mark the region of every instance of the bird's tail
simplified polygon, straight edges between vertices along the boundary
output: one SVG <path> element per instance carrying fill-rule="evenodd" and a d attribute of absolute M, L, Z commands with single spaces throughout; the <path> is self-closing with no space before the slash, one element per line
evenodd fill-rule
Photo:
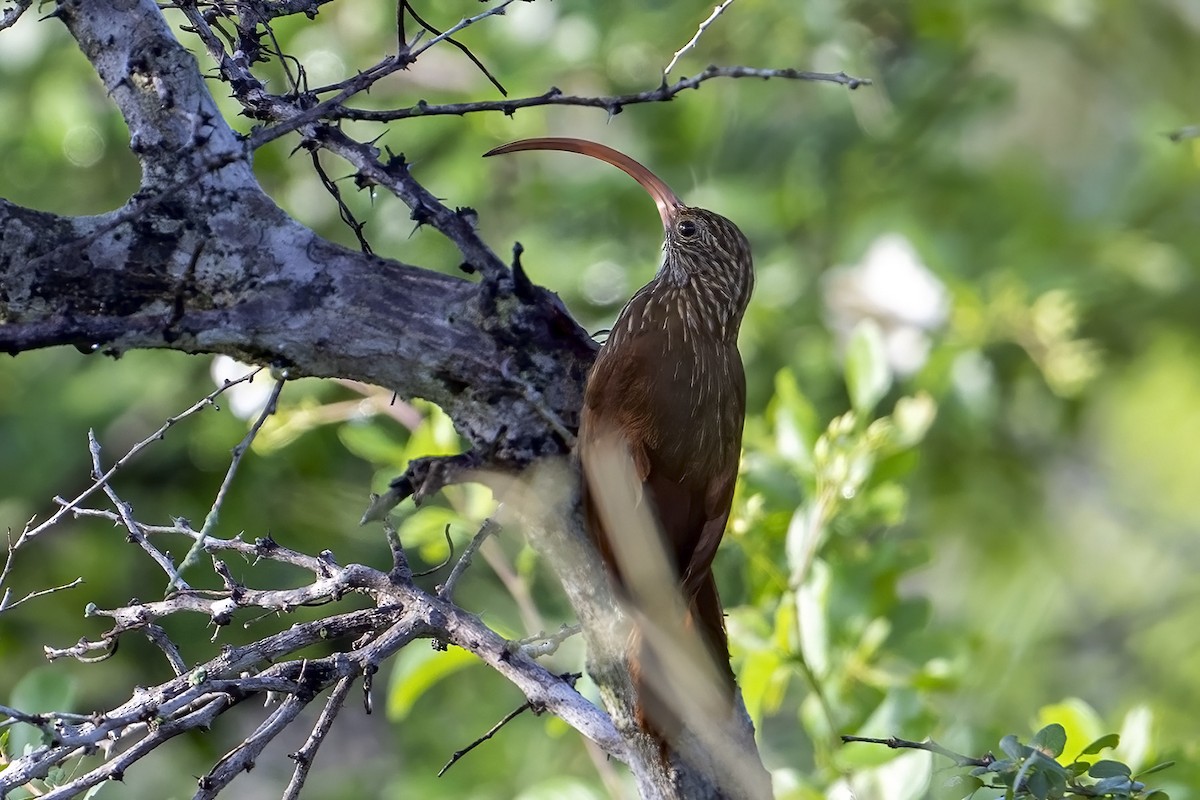
<path fill-rule="evenodd" d="M 671 625 L 649 613 L 632 630 L 629 643 L 629 670 L 636 700 L 635 719 L 639 727 L 657 742 L 664 757 L 685 730 L 699 721 L 719 725 L 725 724 L 719 715 L 731 715 L 735 682 L 729 658 L 728 642 L 723 613 L 712 572 L 707 572 L 688 601 L 684 619 Z"/>

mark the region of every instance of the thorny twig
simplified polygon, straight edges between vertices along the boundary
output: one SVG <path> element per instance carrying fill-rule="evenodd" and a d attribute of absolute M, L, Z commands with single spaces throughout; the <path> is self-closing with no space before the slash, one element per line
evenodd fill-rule
<path fill-rule="evenodd" d="M 508 6 L 517 0 L 504 0 L 499 5 L 472 17 L 463 19 L 458 23 L 442 33 L 437 35 L 420 47 L 410 47 L 410 59 L 415 60 L 423 53 L 440 42 L 448 40 L 455 34 L 468 27 L 486 18 L 497 15 L 503 15 Z"/>
<path fill-rule="evenodd" d="M 701 22 L 695 34 L 685 45 L 675 52 L 671 60 L 663 71 L 664 82 L 681 57 L 695 47 L 706 30 L 735 0 L 723 0 L 712 12 L 708 18 Z"/>
<path fill-rule="evenodd" d="M 451 767 L 467 754 L 486 741 L 492 738 L 506 725 L 524 712 L 535 708 L 535 704 L 531 701 L 527 701 L 518 707 L 504 716 L 504 717 L 485 733 L 464 748 L 455 752 L 438 773 L 438 777 L 442 777 Z M 558 676 L 562 680 L 570 684 L 573 689 L 575 682 L 583 675 L 579 673 L 566 673 Z"/>
<path fill-rule="evenodd" d="M 347 676 L 340 679 L 331 693 L 307 740 L 301 748 L 288 756 L 296 762 L 292 777 L 282 796 L 282 800 L 297 800 L 306 780 L 316 754 L 332 727 L 334 720 L 342 708 L 354 682 L 353 676 Z"/>
<path fill-rule="evenodd" d="M 398 32 L 402 48 L 401 53 L 407 53 L 415 60 L 416 54 L 412 53 L 409 45 L 404 35 L 404 16 L 406 11 L 422 28 L 436 36 L 445 36 L 445 41 L 460 50 L 481 72 L 496 88 L 502 96 L 507 96 L 507 92 L 503 85 L 473 52 L 460 42 L 442 33 L 425 21 L 416 11 L 407 0 L 401 0 L 398 9 Z M 504 6 L 492 10 L 490 14 L 504 14 Z"/>
<path fill-rule="evenodd" d="M 8 28 L 15 24 L 19 18 L 32 4 L 34 0 L 11 0 L 15 5 L 0 11 L 0 31 Z"/>
<path fill-rule="evenodd" d="M 470 565 L 473 557 L 483 543 L 488 537 L 499 533 L 500 527 L 492 516 L 483 521 L 479 529 L 458 560 L 444 583 L 438 590 L 438 596 L 447 600 L 452 600 L 454 591 L 462 575 Z M 496 516 L 500 513 L 504 504 L 500 504 L 495 511 Z"/>
<path fill-rule="evenodd" d="M 70 582 L 45 589 L 29 592 L 23 597 L 15 601 L 11 599 L 11 589 L 5 588 L 3 593 L 0 597 L 0 613 L 14 609 L 24 603 L 42 596 L 74 588 L 84 583 L 83 577 L 78 577 Z"/>
<path fill-rule="evenodd" d="M 852 90 L 872 83 L 870 79 L 853 77 L 843 72 L 831 73 L 805 71 L 788 68 L 778 69 L 764 69 L 739 66 L 717 66 L 713 65 L 694 75 L 669 84 L 664 80 L 660 86 L 646 91 L 610 96 L 583 96 L 567 95 L 555 87 L 540 95 L 496 101 L 484 101 L 444 104 L 431 104 L 421 101 L 410 107 L 385 110 L 364 109 L 342 106 L 331 112 L 330 118 L 385 122 L 414 117 L 424 117 L 498 111 L 510 115 L 518 109 L 541 106 L 571 106 L 600 108 L 612 115 L 619 113 L 627 106 L 639 104 L 669 101 L 682 92 L 717 78 L 743 78 L 782 79 L 827 82 L 843 85 Z"/>
<path fill-rule="evenodd" d="M 121 521 L 128 531 L 128 540 L 137 543 L 164 571 L 173 585 L 185 586 L 175 566 L 167 555 L 149 542 L 135 521 L 131 505 L 117 495 L 111 484 L 107 483 L 102 488 L 116 508 Z M 89 430 L 88 435 L 90 452 L 93 464 L 93 479 L 99 479 L 102 474 L 101 448 L 93 430 Z"/>
<path fill-rule="evenodd" d="M 885 745 L 892 749 L 913 749 L 927 751 L 953 760 L 957 766 L 987 767 L 994 763 L 995 759 L 990 753 L 981 758 L 967 756 L 948 749 L 930 739 L 920 742 L 906 740 L 893 737 L 885 738 L 877 738 L 848 735 L 841 735 L 841 740 L 845 743 L 859 742 Z"/>

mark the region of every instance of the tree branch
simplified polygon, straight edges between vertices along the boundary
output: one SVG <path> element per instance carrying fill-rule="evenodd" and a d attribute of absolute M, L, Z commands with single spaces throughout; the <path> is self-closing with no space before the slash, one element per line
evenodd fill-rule
<path fill-rule="evenodd" d="M 660 86 L 646 91 L 609 96 L 585 96 L 565 95 L 556 87 L 552 87 L 544 94 L 521 98 L 446 104 L 429 104 L 422 100 L 410 107 L 385 110 L 361 109 L 342 105 L 329 114 L 329 118 L 381 122 L 389 122 L 407 118 L 452 115 L 460 116 L 471 113 L 486 112 L 499 112 L 510 115 L 519 109 L 546 106 L 571 106 L 601 108 L 611 115 L 619 114 L 626 106 L 669 101 L 685 90 L 698 88 L 702 83 L 719 78 L 741 78 L 784 79 L 836 83 L 852 90 L 872 84 L 870 79 L 852 77 L 843 72 L 827 73 L 804 71 L 789 68 L 765 69 L 740 66 L 719 66 L 711 65 L 696 75 L 668 84 L 665 78 Z"/>

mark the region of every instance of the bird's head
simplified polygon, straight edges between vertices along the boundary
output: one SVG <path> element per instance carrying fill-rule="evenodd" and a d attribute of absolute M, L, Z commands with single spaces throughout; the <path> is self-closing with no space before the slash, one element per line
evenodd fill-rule
<path fill-rule="evenodd" d="M 607 146 L 591 141 L 573 138 L 547 137 L 519 140 L 503 145 L 485 153 L 485 157 L 529 150 L 557 150 L 577 153 L 592 157 L 617 167 L 635 179 L 655 200 L 664 228 L 663 263 L 656 280 L 681 288 L 693 287 L 709 295 L 728 312 L 740 318 L 748 300 L 753 281 L 751 253 L 749 243 L 735 224 L 723 216 L 707 210 L 687 206 L 665 182 L 636 160 Z"/>

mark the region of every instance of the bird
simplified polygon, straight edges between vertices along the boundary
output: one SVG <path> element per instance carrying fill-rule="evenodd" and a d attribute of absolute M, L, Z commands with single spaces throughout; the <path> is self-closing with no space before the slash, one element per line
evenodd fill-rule
<path fill-rule="evenodd" d="M 577 445 L 585 526 L 617 589 L 625 589 L 636 619 L 627 649 L 636 724 L 659 743 L 664 758 L 685 727 L 686 708 L 694 693 L 672 673 L 670 656 L 654 645 L 664 632 L 693 631 L 701 658 L 707 657 L 721 706 L 732 712 L 735 685 L 723 612 L 712 564 L 727 525 L 737 479 L 746 404 L 746 380 L 736 338 L 755 283 L 750 242 L 732 221 L 712 211 L 687 206 L 669 186 L 636 160 L 605 145 L 582 139 L 553 137 L 518 140 L 490 150 L 488 156 L 535 150 L 574 152 L 609 163 L 633 177 L 655 200 L 664 229 L 661 264 L 652 280 L 636 292 L 620 312 L 586 379 Z M 664 583 L 651 575 L 649 590 L 633 591 L 634 575 L 657 554 L 664 560 L 680 613 L 672 613 L 653 591 Z M 646 538 L 645 526 L 629 525 L 629 508 L 611 508 L 612 504 L 640 506 L 653 523 L 649 534 L 661 547 Z M 625 494 L 608 491 L 613 483 L 625 485 Z"/>

